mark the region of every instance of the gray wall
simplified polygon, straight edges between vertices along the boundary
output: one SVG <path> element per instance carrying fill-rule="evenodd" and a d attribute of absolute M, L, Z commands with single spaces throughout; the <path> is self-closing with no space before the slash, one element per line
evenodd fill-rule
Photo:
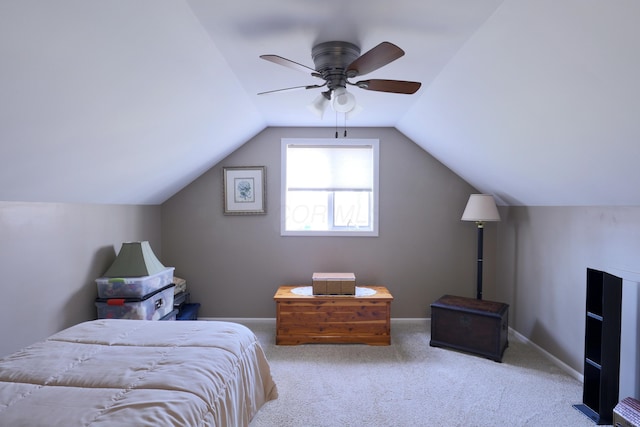
<path fill-rule="evenodd" d="M 161 259 L 160 232 L 160 206 L 128 206 L 37 203 L 0 202 L 0 264 L 2 297 L 3 303 L 0 312 L 0 357 L 10 353 L 74 324 L 96 318 L 95 298 L 97 294 L 95 281 L 111 264 L 124 241 L 148 240 L 157 256 Z"/>
<path fill-rule="evenodd" d="M 623 319 L 621 369 L 621 397 L 640 395 L 640 362 L 637 351 L 640 340 L 638 309 L 640 300 L 640 207 L 510 207 L 501 209 L 503 220 L 498 227 L 498 298 L 511 304 L 510 326 L 579 372 L 583 371 L 586 283 L 586 271 L 588 267 L 606 271 L 623 278 Z"/>
<path fill-rule="evenodd" d="M 280 284 L 310 284 L 312 272 L 321 271 L 342 271 L 355 273 L 358 284 L 386 285 L 396 299 L 392 304 L 392 317 L 426 317 L 430 315 L 429 304 L 446 293 L 475 297 L 476 224 L 459 221 L 469 195 L 477 191 L 394 128 L 358 128 L 349 130 L 349 138 L 380 138 L 380 237 L 280 237 L 280 138 L 304 137 L 334 138 L 334 130 L 329 128 L 268 128 L 161 206 L 163 253 L 170 264 L 176 268 L 176 275 L 186 279 L 194 301 L 201 302 L 201 317 L 275 317 L 274 293 Z M 223 216 L 222 171 L 223 166 L 263 166 L 267 168 L 267 214 L 259 216 Z M 486 298 L 494 295 L 495 258 L 486 257 Z M 493 224 L 486 229 L 487 252 L 495 251 L 495 229 Z"/>
<path fill-rule="evenodd" d="M 283 237 L 279 236 L 280 186 L 280 137 L 333 137 L 330 129 L 268 128 L 160 207 L 0 202 L 0 267 L 4 302 L 0 317 L 0 357 L 75 323 L 95 318 L 96 279 L 109 267 L 123 241 L 148 240 L 163 264 L 176 267 L 176 274 L 187 279 L 194 299 L 202 303 L 202 317 L 275 317 L 274 292 L 280 284 L 309 283 L 311 272 L 332 270 L 355 271 L 359 283 L 386 284 L 395 295 L 392 317 L 429 317 L 428 305 L 444 293 L 474 297 L 476 226 L 459 220 L 469 194 L 475 190 L 394 129 L 351 129 L 349 137 L 381 139 L 380 237 L 374 238 L 339 238 Z M 485 298 L 510 303 L 510 326 L 576 370 L 582 372 L 586 267 L 599 268 L 623 277 L 623 320 L 621 396 L 640 395 L 639 325 L 640 285 L 640 207 L 502 207 L 500 224 L 488 224 L 485 234 Z M 267 215 L 240 217 L 222 215 L 222 166 L 267 165 Z"/>

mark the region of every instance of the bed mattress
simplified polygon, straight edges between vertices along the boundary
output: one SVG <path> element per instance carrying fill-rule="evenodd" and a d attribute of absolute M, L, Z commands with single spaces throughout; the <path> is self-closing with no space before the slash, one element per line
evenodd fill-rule
<path fill-rule="evenodd" d="M 167 322 L 136 320 L 102 319 L 76 325 L 0 360 L 0 426 L 110 426 L 246 426 L 264 403 L 277 397 L 277 388 L 271 376 L 269 364 L 256 337 L 248 328 L 235 323 L 211 321 Z"/>

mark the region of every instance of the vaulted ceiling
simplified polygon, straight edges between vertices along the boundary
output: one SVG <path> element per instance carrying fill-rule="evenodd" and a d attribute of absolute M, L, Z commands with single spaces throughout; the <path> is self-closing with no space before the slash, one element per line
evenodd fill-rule
<path fill-rule="evenodd" d="M 0 0 L 0 201 L 160 204 L 268 126 L 336 126 L 335 113 L 320 119 L 306 108 L 321 90 L 297 90 L 257 96 L 257 92 L 317 83 L 315 77 L 259 59 L 260 54 L 276 54 L 312 67 L 311 47 L 320 41 L 338 40 L 359 44 L 363 53 L 384 40 L 400 46 L 407 54 L 365 77 L 421 81 L 422 88 L 414 95 L 400 95 L 350 88 L 363 110 L 347 122 L 348 127 L 395 127 L 482 192 L 492 193 L 505 205 L 640 205 L 640 82 L 640 25 L 640 3 L 636 0 L 280 0 L 133 0 L 129 1 L 45 0 Z"/>

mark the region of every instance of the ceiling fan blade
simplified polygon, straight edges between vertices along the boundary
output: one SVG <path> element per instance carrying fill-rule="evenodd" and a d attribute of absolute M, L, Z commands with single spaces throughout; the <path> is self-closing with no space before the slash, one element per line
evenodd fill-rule
<path fill-rule="evenodd" d="M 258 95 L 270 94 L 271 93 L 296 90 L 305 89 L 312 89 L 324 87 L 326 85 L 326 81 L 325 84 L 319 85 L 312 85 L 298 86 L 267 91 L 266 91 L 258 93 Z"/>
<path fill-rule="evenodd" d="M 352 84 L 362 89 L 374 91 L 386 92 L 404 94 L 414 94 L 421 86 L 421 82 L 376 79 L 372 79 L 360 81 Z"/>
<path fill-rule="evenodd" d="M 360 75 L 364 75 L 376 70 L 403 56 L 405 52 L 397 46 L 389 42 L 385 41 L 363 54 L 349 65 L 347 69 L 347 76 L 350 78 Z"/>
<path fill-rule="evenodd" d="M 274 63 L 280 65 L 300 71 L 307 73 L 311 73 L 314 77 L 319 77 L 319 74 L 313 69 L 304 65 L 288 59 L 277 55 L 268 54 L 266 55 L 261 55 L 260 58 L 261 58 Z"/>

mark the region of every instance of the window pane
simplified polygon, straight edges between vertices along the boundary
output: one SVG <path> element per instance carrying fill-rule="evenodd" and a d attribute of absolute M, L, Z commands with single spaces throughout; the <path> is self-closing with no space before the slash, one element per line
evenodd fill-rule
<path fill-rule="evenodd" d="M 377 139 L 297 139 L 282 138 L 282 144 L 281 231 L 282 235 L 355 236 L 378 236 L 378 175 L 379 143 Z"/>
<path fill-rule="evenodd" d="M 287 145 L 287 189 L 362 189 L 371 190 L 373 186 L 373 147 L 369 145 L 353 146 L 311 146 Z"/>
<path fill-rule="evenodd" d="M 287 193 L 286 214 L 286 230 L 326 230 L 330 229 L 329 211 L 328 207 L 329 193 L 321 191 L 291 191 Z"/>
<path fill-rule="evenodd" d="M 370 204 L 371 192 L 345 192 L 341 191 L 334 194 L 334 225 L 337 227 L 348 227 L 369 228 L 371 215 Z"/>

